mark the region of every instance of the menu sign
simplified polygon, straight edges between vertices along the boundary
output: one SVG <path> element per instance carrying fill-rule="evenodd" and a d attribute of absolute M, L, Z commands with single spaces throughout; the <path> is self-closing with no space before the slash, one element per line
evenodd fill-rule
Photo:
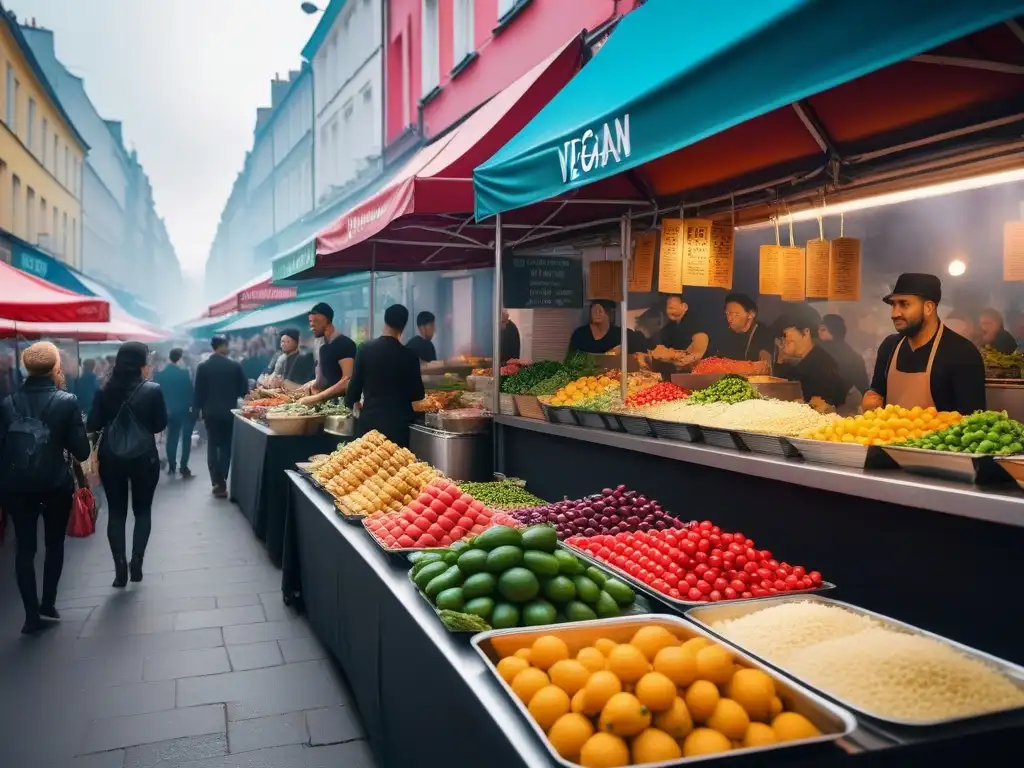
<path fill-rule="evenodd" d="M 827 299 L 831 248 L 829 241 L 821 239 L 816 239 L 807 241 L 806 248 L 806 299 Z"/>
<path fill-rule="evenodd" d="M 803 248 L 792 246 L 780 247 L 780 294 L 783 301 L 803 301 L 806 297 L 806 255 Z"/>
<path fill-rule="evenodd" d="M 853 238 L 840 237 L 831 241 L 828 299 L 839 301 L 859 301 L 861 292 L 861 240 Z"/>
<path fill-rule="evenodd" d="M 578 308 L 583 306 L 583 283 L 582 264 L 581 260 L 564 257 L 534 256 L 506 256 L 502 265 L 503 307 L 511 309 L 562 308 Z"/>
<path fill-rule="evenodd" d="M 685 236 L 683 219 L 663 219 L 661 226 L 660 257 L 659 265 L 658 292 L 678 294 L 682 291 L 683 283 L 682 277 L 683 259 L 683 249 Z"/>
<path fill-rule="evenodd" d="M 587 295 L 588 300 L 601 299 L 606 299 L 618 302 L 622 301 L 622 260 L 617 260 L 593 261 L 588 268 Z"/>
<path fill-rule="evenodd" d="M 781 295 L 780 277 L 782 247 L 777 245 L 761 245 L 759 251 L 759 295 Z"/>
<path fill-rule="evenodd" d="M 709 278 L 709 268 L 711 244 L 711 221 L 706 219 L 685 219 L 683 223 L 684 234 L 683 245 L 682 274 L 682 285 L 687 286 L 707 286 Z"/>
<path fill-rule="evenodd" d="M 735 230 L 731 223 L 713 223 L 711 229 L 711 240 L 709 274 L 709 286 L 723 288 L 731 290 L 733 282 L 734 262 Z"/>
<path fill-rule="evenodd" d="M 1009 282 L 1017 282 L 1024 281 L 1024 221 L 1010 221 L 1004 223 L 1003 264 L 1003 280 Z"/>
<path fill-rule="evenodd" d="M 632 240 L 633 250 L 632 258 L 629 263 L 628 288 L 629 292 L 644 293 L 652 290 L 654 264 L 657 245 L 657 237 L 655 233 L 651 232 L 642 234 L 634 235 Z"/>

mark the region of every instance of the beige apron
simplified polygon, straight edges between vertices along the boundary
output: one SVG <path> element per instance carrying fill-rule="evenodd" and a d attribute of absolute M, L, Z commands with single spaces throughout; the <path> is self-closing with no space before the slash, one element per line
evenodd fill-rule
<path fill-rule="evenodd" d="M 902 338 L 895 349 L 887 371 L 886 388 L 886 404 L 894 404 L 908 409 L 917 406 L 922 408 L 933 407 L 934 403 L 930 386 L 930 377 L 935 356 L 940 344 L 944 327 L 941 321 L 933 343 L 925 372 L 911 373 L 900 372 L 897 365 L 899 349 L 907 338 Z"/>

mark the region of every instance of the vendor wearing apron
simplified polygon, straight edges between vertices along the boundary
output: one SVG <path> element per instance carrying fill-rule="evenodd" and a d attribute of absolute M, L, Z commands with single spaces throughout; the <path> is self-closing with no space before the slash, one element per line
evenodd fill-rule
<path fill-rule="evenodd" d="M 968 414 L 986 407 L 984 366 L 980 353 L 973 343 L 944 325 L 938 317 L 937 308 L 941 298 L 941 283 L 938 277 L 929 274 L 905 273 L 900 276 L 892 293 L 882 299 L 892 307 L 891 316 L 897 333 L 886 338 L 879 347 L 872 381 L 862 401 L 862 408 L 866 410 L 892 403 L 905 408 L 920 407 Z"/>

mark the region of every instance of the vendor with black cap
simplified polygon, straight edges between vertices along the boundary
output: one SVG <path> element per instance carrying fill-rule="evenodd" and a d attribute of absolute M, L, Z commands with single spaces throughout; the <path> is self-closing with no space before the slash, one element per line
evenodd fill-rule
<path fill-rule="evenodd" d="M 966 414 L 986 408 L 984 365 L 980 353 L 971 341 L 951 330 L 938 319 L 937 308 L 941 298 L 941 282 L 937 276 L 918 273 L 905 273 L 900 276 L 892 293 L 882 299 L 892 307 L 891 317 L 897 333 L 886 338 L 879 347 L 873 376 L 869 388 L 862 401 L 865 411 L 891 403 L 905 408 L 920 407 L 934 407 L 940 411 L 955 411 Z"/>
<path fill-rule="evenodd" d="M 780 365 L 776 368 L 776 375 L 800 382 L 805 402 L 820 412 L 836 409 L 844 403 L 851 385 L 841 377 L 838 364 L 818 343 L 818 330 L 822 319 L 815 309 L 805 304 L 798 304 L 776 322 L 778 334 L 782 341 L 782 351 L 785 358 L 791 361 Z"/>
<path fill-rule="evenodd" d="M 273 376 L 281 378 L 293 384 L 302 385 L 309 381 L 314 374 L 311 355 L 301 353 L 300 344 L 300 333 L 298 329 L 288 328 L 281 332 L 280 341 L 280 353 L 275 360 L 270 372 Z"/>
<path fill-rule="evenodd" d="M 337 330 L 333 325 L 334 311 L 327 303 L 319 302 L 309 311 L 309 324 L 315 338 L 323 342 L 315 349 L 316 375 L 312 384 L 313 394 L 299 400 L 300 404 L 313 405 L 340 396 L 345 393 L 348 383 L 351 378 L 357 350 L 354 341 Z"/>

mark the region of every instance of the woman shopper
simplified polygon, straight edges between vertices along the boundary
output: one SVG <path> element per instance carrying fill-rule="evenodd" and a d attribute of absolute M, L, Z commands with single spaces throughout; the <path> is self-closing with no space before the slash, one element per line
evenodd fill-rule
<path fill-rule="evenodd" d="M 148 380 L 148 347 L 140 342 L 127 342 L 119 348 L 110 377 L 96 397 L 86 426 L 91 434 L 99 433 L 99 473 L 108 503 L 108 521 L 107 534 L 115 567 L 114 588 L 124 588 L 129 576 L 125 532 L 130 494 L 134 520 L 133 543 L 129 575 L 134 583 L 143 580 L 142 564 L 151 530 L 152 503 L 160 473 L 160 462 L 155 436 L 167 427 L 167 412 L 160 385 Z"/>
<path fill-rule="evenodd" d="M 74 491 L 72 472 L 65 451 L 81 462 L 89 457 L 89 445 L 77 397 L 62 390 L 65 386 L 57 347 L 48 342 L 38 342 L 24 351 L 21 362 L 29 375 L 19 391 L 7 396 L 0 405 L 0 503 L 12 518 L 16 537 L 15 572 L 26 615 L 22 633 L 31 634 L 47 626 L 43 619 L 60 619 L 55 606 L 57 589 L 63 566 L 64 542 Z M 46 544 L 42 598 L 38 598 L 34 562 L 37 545 L 37 525 L 40 514 L 43 518 Z"/>

